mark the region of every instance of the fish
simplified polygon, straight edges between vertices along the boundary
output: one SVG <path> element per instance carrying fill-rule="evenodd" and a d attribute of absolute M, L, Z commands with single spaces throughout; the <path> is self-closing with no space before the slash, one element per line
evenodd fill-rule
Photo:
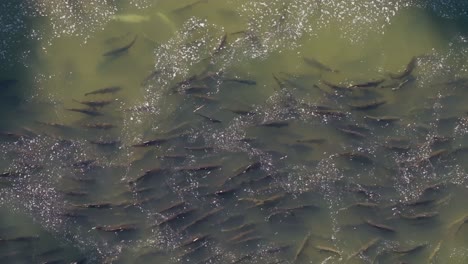
<path fill-rule="evenodd" d="M 363 117 L 365 118 L 373 121 L 386 123 L 390 123 L 394 122 L 399 121 L 402 119 L 396 116 L 373 116 L 367 115 Z"/>
<path fill-rule="evenodd" d="M 81 104 L 88 106 L 92 108 L 101 108 L 107 105 L 112 103 L 115 100 L 110 100 L 92 101 L 84 101 L 72 100 L 74 101 Z"/>
<path fill-rule="evenodd" d="M 161 222 L 156 225 L 159 226 L 160 226 L 169 224 L 176 220 L 185 218 L 191 214 L 192 214 L 197 210 L 193 208 L 189 208 L 185 210 L 172 216 L 167 218 Z"/>
<path fill-rule="evenodd" d="M 189 247 L 195 244 L 196 243 L 204 242 L 205 241 L 211 237 L 211 235 L 206 234 L 204 235 L 199 235 L 193 236 L 187 239 L 181 243 L 181 247 Z"/>
<path fill-rule="evenodd" d="M 325 80 L 321 80 L 322 83 L 333 89 L 338 90 L 349 90 L 348 87 L 348 86 L 341 85 L 335 84 Z"/>
<path fill-rule="evenodd" d="M 83 94 L 86 96 L 90 95 L 103 94 L 113 94 L 122 90 L 122 88 L 118 86 L 109 86 L 111 87 L 107 87 L 100 89 L 96 90 Z"/>
<path fill-rule="evenodd" d="M 86 124 L 83 124 L 82 127 L 83 127 L 91 129 L 107 130 L 111 129 L 115 127 L 115 125 L 108 123 L 90 123 Z"/>
<path fill-rule="evenodd" d="M 369 110 L 374 109 L 386 103 L 386 100 L 374 100 L 376 101 L 372 101 L 363 103 L 352 104 L 348 104 L 352 109 L 359 110 Z"/>
<path fill-rule="evenodd" d="M 174 210 L 176 210 L 180 208 L 183 208 L 188 205 L 187 204 L 185 201 L 179 201 L 164 208 L 160 210 L 159 211 L 160 214 L 164 214 Z"/>
<path fill-rule="evenodd" d="M 357 88 L 366 88 L 373 87 L 377 86 L 385 81 L 385 79 L 381 79 L 377 80 L 369 81 L 366 82 L 354 84 L 348 86 L 348 89 Z"/>
<path fill-rule="evenodd" d="M 400 73 L 396 74 L 392 74 L 392 73 L 389 74 L 391 78 L 396 79 L 402 79 L 412 74 L 412 73 L 417 66 L 418 62 L 418 60 L 416 56 L 414 56 L 407 65 L 404 71 Z"/>
<path fill-rule="evenodd" d="M 294 215 L 294 212 L 299 210 L 314 209 L 318 209 L 320 208 L 314 205 L 302 205 L 298 206 L 289 208 L 279 208 L 275 210 L 265 218 L 269 221 L 272 221 L 272 217 L 273 218 L 277 216 L 285 215 L 289 216 L 290 215 Z"/>
<path fill-rule="evenodd" d="M 316 245 L 315 247 L 318 251 L 328 253 L 334 254 L 340 257 L 341 257 L 341 253 L 336 249 L 331 247 L 326 246 Z"/>
<path fill-rule="evenodd" d="M 123 14 L 121 15 L 114 15 L 110 17 L 111 20 L 123 22 L 128 23 L 138 23 L 145 22 L 150 20 L 150 18 L 149 16 L 145 16 L 134 14 Z"/>
<path fill-rule="evenodd" d="M 244 239 L 244 238 L 249 236 L 254 233 L 255 233 L 256 230 L 254 229 L 249 229 L 249 230 L 242 232 L 228 239 L 227 242 L 235 242 Z"/>
<path fill-rule="evenodd" d="M 323 138 L 305 138 L 303 139 L 299 139 L 294 142 L 298 143 L 313 144 L 322 144 L 326 142 L 327 142 L 327 140 Z"/>
<path fill-rule="evenodd" d="M 226 178 L 221 185 L 223 185 L 226 183 L 231 181 L 235 178 L 236 178 L 253 170 L 257 170 L 261 168 L 261 162 L 256 161 L 246 165 L 242 166 L 234 171 L 233 175 Z"/>
<path fill-rule="evenodd" d="M 64 110 L 75 112 L 84 114 L 90 116 L 98 116 L 102 115 L 102 113 L 98 111 L 91 109 L 82 109 L 72 108 L 68 108 Z"/>
<path fill-rule="evenodd" d="M 182 227 L 181 228 L 179 232 L 183 232 L 192 227 L 202 222 L 212 216 L 224 209 L 223 207 L 217 207 L 194 220 L 188 224 Z"/>
<path fill-rule="evenodd" d="M 81 208 L 99 209 L 108 209 L 113 207 L 114 205 L 114 204 L 106 202 L 102 203 L 94 203 L 78 205 L 74 205 L 74 207 Z"/>
<path fill-rule="evenodd" d="M 175 168 L 176 171 L 187 171 L 191 172 L 202 171 L 209 171 L 213 170 L 220 169 L 222 166 L 218 164 L 200 164 L 198 165 L 191 166 L 179 167 Z"/>
<path fill-rule="evenodd" d="M 363 139 L 367 137 L 366 135 L 358 131 L 350 129 L 342 128 L 338 128 L 338 130 L 349 136 L 356 138 Z"/>
<path fill-rule="evenodd" d="M 358 152 L 345 152 L 337 154 L 340 157 L 346 158 L 352 161 L 355 161 L 360 162 L 364 164 L 373 164 L 374 162 L 374 161 L 371 157 L 364 153 Z"/>
<path fill-rule="evenodd" d="M 270 127 L 280 128 L 284 127 L 289 126 L 289 121 L 267 121 L 269 122 L 264 122 L 259 124 L 259 126 Z"/>
<path fill-rule="evenodd" d="M 428 258 L 428 263 L 430 264 L 432 263 L 434 259 L 437 255 L 440 250 L 442 243 L 442 239 L 441 242 L 440 240 L 436 246 L 435 246 L 433 251 L 431 253 Z"/>
<path fill-rule="evenodd" d="M 188 10 L 202 3 L 207 3 L 208 0 L 198 0 L 196 1 L 191 3 L 175 9 L 171 12 L 178 13 L 183 12 Z"/>
<path fill-rule="evenodd" d="M 311 233 L 309 232 L 304 238 L 300 244 L 297 250 L 296 251 L 292 262 L 295 263 L 303 253 L 311 237 Z"/>
<path fill-rule="evenodd" d="M 150 140 L 144 141 L 140 143 L 132 145 L 134 147 L 139 147 L 137 148 L 144 147 L 148 147 L 153 146 L 160 145 L 170 140 L 170 138 L 166 138 L 168 137 L 164 138 L 157 138 Z"/>
<path fill-rule="evenodd" d="M 192 96 L 191 94 L 191 97 L 207 101 L 212 102 L 219 102 L 219 99 L 208 95 L 193 94 Z"/>
<path fill-rule="evenodd" d="M 112 57 L 121 55 L 126 52 L 133 46 L 136 41 L 138 36 L 134 36 L 136 37 L 128 44 L 122 47 L 109 51 L 104 53 L 103 56 L 108 57 Z"/>
<path fill-rule="evenodd" d="M 383 224 L 377 223 L 374 222 L 369 220 L 365 220 L 365 223 L 370 226 L 382 231 L 394 233 L 396 232 L 396 229 L 393 228 L 389 226 Z"/>
<path fill-rule="evenodd" d="M 348 257 L 348 261 L 353 258 L 361 254 L 365 254 L 374 246 L 379 242 L 380 242 L 380 238 L 375 238 L 373 239 L 372 239 L 368 242 L 361 246 L 356 252 L 352 254 Z"/>
<path fill-rule="evenodd" d="M 178 90 L 181 92 L 182 92 L 186 94 L 191 94 L 195 93 L 204 92 L 208 91 L 210 89 L 208 86 L 204 85 L 197 85 L 199 86 L 191 85 L 184 85 L 181 87 L 183 88 Z"/>
<path fill-rule="evenodd" d="M 103 146 L 116 146 L 120 144 L 121 142 L 118 140 L 107 140 L 109 141 L 103 140 L 90 140 L 89 142 L 94 145 Z"/>
<path fill-rule="evenodd" d="M 434 218 L 438 216 L 440 214 L 437 212 L 429 212 L 425 213 L 421 213 L 410 215 L 400 214 L 400 215 L 403 219 L 410 220 L 425 220 Z"/>
<path fill-rule="evenodd" d="M 228 37 L 227 33 L 225 33 L 222 38 L 219 45 L 218 46 L 215 50 L 213 54 L 214 55 L 218 54 L 219 53 L 223 50 L 224 50 L 225 47 L 227 43 L 227 35 Z"/>
<path fill-rule="evenodd" d="M 253 80 L 241 79 L 234 78 L 230 79 L 223 79 L 223 82 L 234 82 L 247 85 L 256 85 L 257 83 L 257 82 Z"/>
<path fill-rule="evenodd" d="M 98 226 L 94 227 L 94 229 L 107 232 L 123 232 L 134 231 L 137 229 L 136 225 L 132 224 L 122 224 L 120 225 L 110 225 Z"/>
<path fill-rule="evenodd" d="M 222 123 L 222 121 L 218 119 L 213 118 L 205 115 L 204 114 L 196 113 L 198 115 L 209 121 L 213 123 Z"/>
<path fill-rule="evenodd" d="M 322 71 L 337 73 L 340 71 L 333 69 L 325 65 L 317 60 L 313 58 L 311 58 L 303 57 L 303 60 L 310 66 L 317 68 Z"/>
<path fill-rule="evenodd" d="M 66 125 L 61 123 L 49 122 L 36 121 L 36 123 L 46 126 L 48 126 L 56 128 L 65 129 L 69 129 L 70 127 Z"/>
<path fill-rule="evenodd" d="M 280 193 L 282 194 L 277 194 L 272 196 L 265 199 L 247 198 L 240 198 L 239 201 L 246 201 L 254 203 L 254 205 L 248 208 L 250 209 L 251 208 L 263 206 L 271 206 L 278 203 L 285 197 L 286 197 L 286 193 Z"/>
<path fill-rule="evenodd" d="M 165 169 L 158 167 L 145 171 L 143 174 L 134 179 L 129 181 L 128 183 L 132 185 L 137 184 L 147 179 L 156 175 L 158 175 L 166 171 Z"/>
<path fill-rule="evenodd" d="M 407 248 L 399 248 L 391 250 L 395 253 L 400 254 L 410 254 L 421 250 L 427 247 L 429 245 L 427 244 L 422 244 Z"/>
<path fill-rule="evenodd" d="M 256 228 L 255 227 L 258 225 L 254 223 L 245 223 L 238 226 L 236 226 L 232 228 L 226 229 L 221 229 L 221 232 L 225 233 L 228 232 L 241 232 L 243 230 Z"/>

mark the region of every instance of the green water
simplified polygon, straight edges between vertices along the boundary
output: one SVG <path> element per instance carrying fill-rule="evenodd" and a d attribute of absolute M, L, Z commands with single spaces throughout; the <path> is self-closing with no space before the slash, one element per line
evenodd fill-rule
<path fill-rule="evenodd" d="M 468 109 L 467 22 L 468 6 L 461 1 L 311 1 L 303 0 L 245 1 L 241 0 L 171 1 L 167 0 L 97 1 L 6 1 L 0 4 L 0 63 L 0 204 L 0 263 L 457 263 L 467 263 L 466 234 L 467 162 Z M 112 126 L 105 130 L 89 127 L 95 124 Z M 86 107 L 88 102 L 106 104 L 101 107 Z M 109 94 L 98 89 L 120 87 Z M 96 116 L 69 110 L 86 109 Z"/>

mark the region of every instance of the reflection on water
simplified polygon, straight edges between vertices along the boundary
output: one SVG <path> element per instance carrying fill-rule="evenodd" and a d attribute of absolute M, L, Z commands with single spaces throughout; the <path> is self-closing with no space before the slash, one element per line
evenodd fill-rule
<path fill-rule="evenodd" d="M 468 212 L 462 203 L 466 197 L 467 128 L 467 54 L 465 22 L 468 7 L 460 1 L 356 1 L 352 2 L 291 0 L 287 1 L 139 1 L 7 1 L 3 4 L 0 55 L 4 62 L 0 76 L 1 125 L 0 134 L 0 178 L 2 213 L 0 219 L 0 258 L 2 263 L 393 263 L 466 263 L 467 256 L 465 235 Z M 27 41 L 18 41 L 20 32 L 28 32 Z"/>

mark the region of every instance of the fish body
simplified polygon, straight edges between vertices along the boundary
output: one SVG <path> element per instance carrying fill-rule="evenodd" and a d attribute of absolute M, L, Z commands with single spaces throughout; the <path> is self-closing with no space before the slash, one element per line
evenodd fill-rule
<path fill-rule="evenodd" d="M 111 86 L 109 87 L 108 87 L 96 90 L 86 93 L 85 92 L 85 96 L 91 95 L 102 94 L 112 94 L 117 92 L 121 90 L 123 88 L 116 86 Z"/>
<path fill-rule="evenodd" d="M 135 38 L 128 44 L 122 47 L 109 51 L 104 53 L 103 56 L 107 57 L 111 57 L 120 55 L 126 52 L 133 46 L 137 39 L 137 36 L 135 36 Z"/>

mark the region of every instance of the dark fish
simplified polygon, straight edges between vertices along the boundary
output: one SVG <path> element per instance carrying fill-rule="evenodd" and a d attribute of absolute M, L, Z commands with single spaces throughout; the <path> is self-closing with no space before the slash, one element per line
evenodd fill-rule
<path fill-rule="evenodd" d="M 264 122 L 259 124 L 259 126 L 270 127 L 280 128 L 284 127 L 289 126 L 289 121 L 267 121 L 269 122 Z"/>
<path fill-rule="evenodd" d="M 327 66 L 315 59 L 314 58 L 310 58 L 304 57 L 303 59 L 308 65 L 319 69 L 320 70 L 330 72 L 338 73 L 340 71 L 331 68 Z"/>
<path fill-rule="evenodd" d="M 187 171 L 191 172 L 202 171 L 209 171 L 218 169 L 222 167 L 221 165 L 217 164 L 202 164 L 198 165 L 182 167 L 179 167 L 174 170 L 179 171 Z"/>
<path fill-rule="evenodd" d="M 204 221 L 210 217 L 214 215 L 224 209 L 223 207 L 218 207 L 206 213 L 188 224 L 184 226 L 180 229 L 180 232 L 186 231 L 188 229 Z"/>
<path fill-rule="evenodd" d="M 376 100 L 374 101 L 368 102 L 356 104 L 349 104 L 349 105 L 352 109 L 359 110 L 369 110 L 374 109 L 386 103 L 386 101 L 384 100 Z"/>
<path fill-rule="evenodd" d="M 379 79 L 379 80 L 363 82 L 364 83 L 359 83 L 353 84 L 347 87 L 350 89 L 355 88 L 366 88 L 373 87 L 377 86 L 385 81 L 385 79 Z"/>
<path fill-rule="evenodd" d="M 374 116 L 366 115 L 365 118 L 373 121 L 387 123 L 395 122 L 400 120 L 400 118 L 396 116 Z"/>
<path fill-rule="evenodd" d="M 181 208 L 183 208 L 187 205 L 185 201 L 181 201 L 170 205 L 158 211 L 160 214 L 167 213 L 174 210 Z"/>
<path fill-rule="evenodd" d="M 148 170 L 144 173 L 133 180 L 129 181 L 129 184 L 138 184 L 138 183 L 148 179 L 149 178 L 162 173 L 163 172 L 167 171 L 166 170 L 162 168 L 156 167 L 156 168 L 149 170 Z"/>
<path fill-rule="evenodd" d="M 227 33 L 225 33 L 222 38 L 219 45 L 218 46 L 215 50 L 213 54 L 214 55 L 215 55 L 221 52 L 225 47 L 227 43 Z"/>
<path fill-rule="evenodd" d="M 234 78 L 232 79 L 223 79 L 224 82 L 233 82 L 249 85 L 256 85 L 257 83 L 256 81 L 252 80 L 242 79 L 238 79 Z"/>
<path fill-rule="evenodd" d="M 75 205 L 75 207 L 82 208 L 102 209 L 108 209 L 113 207 L 113 204 L 111 203 L 90 203 L 92 204 Z"/>
<path fill-rule="evenodd" d="M 209 121 L 213 123 L 222 123 L 222 121 L 208 116 L 198 113 L 195 113 L 198 115 Z"/>
<path fill-rule="evenodd" d="M 254 229 L 249 229 L 251 230 L 244 231 L 228 239 L 227 242 L 235 242 L 243 239 L 254 233 L 255 233 L 256 230 Z"/>
<path fill-rule="evenodd" d="M 292 262 L 294 263 L 297 262 L 298 258 L 302 255 L 311 237 L 311 233 L 308 233 L 302 241 L 298 248 L 299 249 L 297 249 Z"/>
<path fill-rule="evenodd" d="M 210 238 L 210 235 L 195 235 L 197 236 L 190 237 L 190 238 L 186 240 L 181 243 L 181 247 L 189 247 L 196 243 L 204 242 L 205 241 Z"/>
<path fill-rule="evenodd" d="M 342 128 L 338 128 L 338 130 L 352 137 L 359 138 L 361 139 L 366 138 L 366 135 L 360 132 L 355 130 Z"/>
<path fill-rule="evenodd" d="M 191 94 L 191 97 L 207 101 L 212 102 L 219 102 L 219 99 L 216 98 L 208 95 L 193 94 L 192 96 Z"/>
<path fill-rule="evenodd" d="M 48 126 L 57 128 L 66 129 L 70 128 L 69 126 L 59 123 L 52 122 L 48 122 L 36 121 L 36 123 L 46 126 Z"/>
<path fill-rule="evenodd" d="M 165 219 L 159 223 L 158 222 L 157 226 L 161 226 L 170 224 L 173 222 L 179 220 L 177 219 L 181 219 L 185 218 L 196 211 L 194 208 L 190 208 L 183 211 Z"/>
<path fill-rule="evenodd" d="M 160 145 L 168 141 L 171 138 L 159 138 L 150 140 L 146 141 L 141 142 L 143 143 L 139 143 L 131 146 L 135 147 L 148 147 L 153 146 Z"/>
<path fill-rule="evenodd" d="M 402 254 L 409 254 L 420 251 L 428 246 L 428 244 L 420 244 L 422 245 L 417 245 L 412 247 L 406 248 L 398 248 L 391 250 L 395 253 Z"/>
<path fill-rule="evenodd" d="M 112 87 L 108 87 L 96 90 L 86 93 L 85 92 L 85 96 L 99 94 L 107 94 L 111 93 L 112 94 L 117 92 L 121 90 L 123 88 L 116 86 L 110 86 Z"/>
<path fill-rule="evenodd" d="M 118 140 L 111 140 L 107 141 L 103 140 L 90 140 L 89 142 L 92 144 L 100 146 L 116 146 L 120 144 L 121 142 Z"/>
<path fill-rule="evenodd" d="M 418 57 L 413 57 L 407 65 L 404 71 L 400 73 L 396 74 L 394 74 L 390 73 L 390 77 L 394 79 L 402 79 L 410 75 L 412 75 L 411 74 L 417 66 L 418 61 L 417 58 Z"/>
<path fill-rule="evenodd" d="M 344 112 L 337 110 L 315 110 L 311 112 L 313 113 L 313 114 L 321 116 L 329 116 L 338 118 L 339 117 L 345 117 L 347 114 Z"/>
<path fill-rule="evenodd" d="M 341 253 L 336 249 L 328 246 L 316 245 L 315 247 L 318 251 L 327 253 L 334 254 L 340 257 L 341 257 Z"/>
<path fill-rule="evenodd" d="M 74 100 L 75 102 L 88 106 L 92 108 L 101 108 L 113 102 L 113 100 L 109 100 L 95 101 L 82 101 Z"/>
<path fill-rule="evenodd" d="M 126 52 L 133 46 L 137 39 L 137 36 L 135 36 L 135 38 L 128 44 L 122 47 L 109 51 L 104 53 L 103 56 L 109 57 L 112 56 L 117 56 L 122 54 Z"/>
<path fill-rule="evenodd" d="M 209 91 L 210 88 L 208 86 L 204 85 L 197 85 L 199 86 L 191 85 L 183 85 L 180 90 L 179 88 L 178 90 L 181 94 L 182 92 L 186 94 L 191 94 L 196 93 L 205 92 Z"/>
<path fill-rule="evenodd" d="M 214 150 L 215 148 L 211 146 L 197 146 L 191 147 L 193 146 L 188 146 L 183 148 L 190 151 L 202 151 L 206 152 Z"/>
<path fill-rule="evenodd" d="M 149 81 L 155 80 L 156 77 L 162 73 L 162 71 L 160 70 L 155 70 L 151 72 L 141 83 L 142 86 L 148 85 L 151 82 Z"/>
<path fill-rule="evenodd" d="M 4 173 L 0 173 L 0 178 L 7 178 L 20 176 L 20 173 L 16 172 L 2 172 Z"/>
<path fill-rule="evenodd" d="M 97 230 L 99 230 L 107 232 L 123 232 L 134 231 L 138 228 L 133 224 L 122 224 L 120 225 L 115 225 L 97 226 L 94 228 Z"/>
<path fill-rule="evenodd" d="M 431 219 L 438 216 L 440 214 L 437 212 L 429 212 L 427 213 L 420 213 L 412 215 L 407 215 L 401 214 L 401 216 L 403 219 L 410 220 L 424 220 Z"/>
<path fill-rule="evenodd" d="M 368 251 L 377 244 L 380 240 L 380 238 L 377 238 L 373 239 L 363 245 L 354 253 L 348 257 L 348 261 L 353 258 L 359 255 L 363 254 L 367 254 Z"/>
<path fill-rule="evenodd" d="M 315 144 L 322 144 L 326 142 L 327 140 L 323 138 L 307 138 L 305 139 L 299 139 L 295 141 L 298 143 Z"/>
<path fill-rule="evenodd" d="M 90 123 L 82 125 L 83 127 L 91 129 L 95 129 L 106 130 L 111 129 L 115 127 L 113 124 L 107 123 Z"/>
<path fill-rule="evenodd" d="M 81 113 L 90 116 L 97 116 L 102 115 L 102 113 L 98 111 L 90 109 L 79 109 L 73 108 L 69 108 L 65 110 Z"/>
<path fill-rule="evenodd" d="M 248 201 L 254 203 L 254 205 L 250 207 L 249 208 L 265 206 L 271 206 L 276 204 L 279 203 L 282 199 L 286 197 L 286 193 L 280 193 L 282 194 L 277 194 L 265 199 L 247 198 L 240 198 L 239 201 Z"/>
<path fill-rule="evenodd" d="M 397 231 L 395 229 L 389 226 L 383 224 L 377 223 L 374 222 L 369 220 L 365 220 L 365 223 L 370 226 L 380 230 L 382 231 L 394 233 Z"/>
<path fill-rule="evenodd" d="M 194 2 L 189 4 L 173 10 L 172 12 L 177 13 L 183 12 L 194 7 L 199 4 L 204 2 L 205 3 L 209 0 L 198 0 Z"/>

